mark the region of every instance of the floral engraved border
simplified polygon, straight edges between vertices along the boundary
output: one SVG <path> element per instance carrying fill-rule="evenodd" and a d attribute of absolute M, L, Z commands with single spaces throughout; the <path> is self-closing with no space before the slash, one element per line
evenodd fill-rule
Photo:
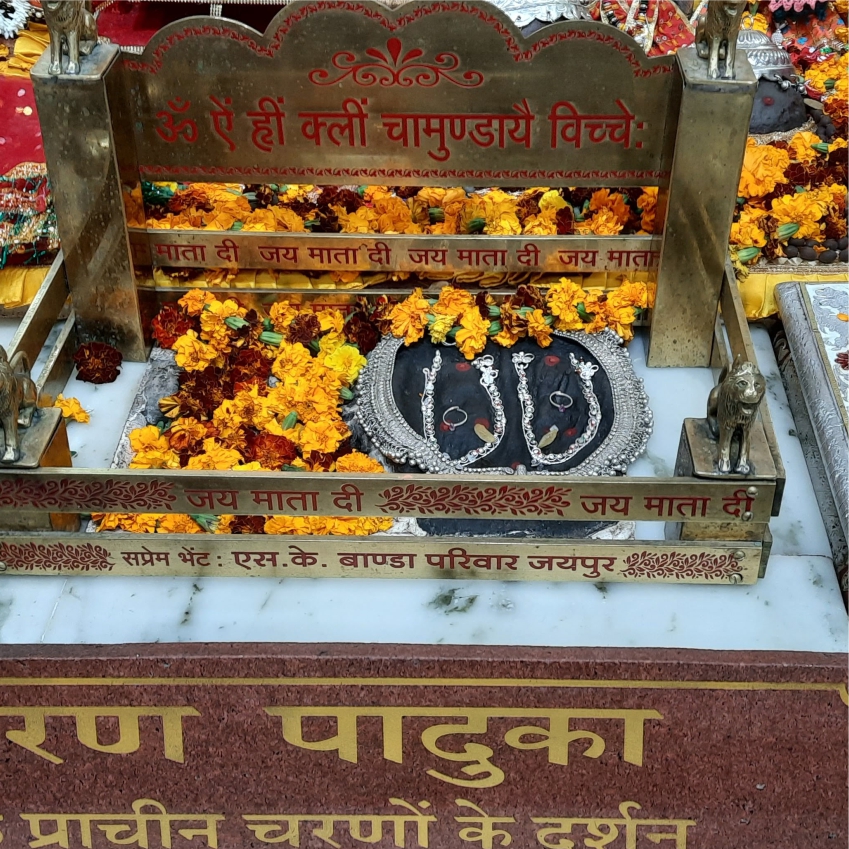
<path fill-rule="evenodd" d="M 569 495 L 572 489 L 555 486 L 524 488 L 508 486 L 494 486 L 484 487 L 461 484 L 435 487 L 412 484 L 392 487 L 380 493 L 385 503 L 377 505 L 384 513 L 396 515 L 419 513 L 424 515 L 460 513 L 470 516 L 508 514 L 515 516 L 525 515 L 538 516 L 564 515 L 564 510 L 570 506 Z"/>
<path fill-rule="evenodd" d="M 627 577 L 636 579 L 715 580 L 727 581 L 740 574 L 741 565 L 732 552 L 724 554 L 712 554 L 704 552 L 690 554 L 683 552 L 652 553 L 643 551 L 631 554 L 624 559 L 626 567 L 621 573 L 622 577 Z"/>
<path fill-rule="evenodd" d="M 174 484 L 161 481 L 122 481 L 113 479 L 90 481 L 69 479 L 33 480 L 22 477 L 0 479 L 0 507 L 43 509 L 76 509 L 112 511 L 124 509 L 143 512 L 160 512 L 172 510 L 176 496 L 173 492 Z"/>
<path fill-rule="evenodd" d="M 101 546 L 90 543 L 75 545 L 61 543 L 43 544 L 30 543 L 16 544 L 0 542 L 0 558 L 7 568 L 23 571 L 51 571 L 55 572 L 68 571 L 82 572 L 97 571 L 111 571 L 115 565 L 106 549 Z"/>

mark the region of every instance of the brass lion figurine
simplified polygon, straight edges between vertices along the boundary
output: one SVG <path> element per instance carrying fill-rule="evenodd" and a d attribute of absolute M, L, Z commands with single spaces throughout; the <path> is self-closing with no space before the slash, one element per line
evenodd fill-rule
<path fill-rule="evenodd" d="M 718 471 L 723 474 L 731 472 L 731 447 L 734 436 L 739 433 L 740 450 L 734 471 L 745 475 L 751 472 L 749 460 L 749 445 L 750 433 L 766 388 L 765 380 L 754 363 L 743 361 L 739 355 L 735 360 L 730 370 L 726 367 L 722 370 L 718 383 L 710 392 L 707 408 L 707 420 L 711 433 L 718 441 Z"/>
<path fill-rule="evenodd" d="M 737 38 L 743 13 L 749 4 L 746 0 L 711 0 L 707 4 L 706 12 L 700 17 L 695 34 L 695 44 L 698 56 L 703 59 L 708 59 L 708 73 L 710 78 L 735 79 L 734 67 L 736 54 Z M 724 73 L 720 75 L 719 62 L 722 58 L 725 63 Z"/>
<path fill-rule="evenodd" d="M 30 367 L 25 353 L 19 351 L 9 360 L 5 349 L 0 345 L 0 423 L 3 429 L 5 441 L 5 450 L 0 463 L 10 464 L 19 460 L 21 456 L 19 447 L 18 428 L 31 426 L 37 407 L 37 389 L 30 375 Z"/>
<path fill-rule="evenodd" d="M 47 72 L 53 76 L 62 74 L 62 63 L 63 45 L 67 45 L 68 59 L 66 74 L 78 74 L 80 70 L 80 57 L 89 55 L 97 43 L 97 30 L 90 0 L 43 0 L 42 9 L 50 38 L 50 63 Z"/>

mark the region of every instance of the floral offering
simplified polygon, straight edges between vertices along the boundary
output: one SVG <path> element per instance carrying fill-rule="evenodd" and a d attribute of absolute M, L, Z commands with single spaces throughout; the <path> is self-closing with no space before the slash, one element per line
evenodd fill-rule
<path fill-rule="evenodd" d="M 426 333 L 433 343 L 454 342 L 467 359 L 471 360 L 481 352 L 489 339 L 505 347 L 512 347 L 520 338 L 531 337 L 542 347 L 549 347 L 553 330 L 595 333 L 609 327 L 627 341 L 633 337 L 633 322 L 647 309 L 653 306 L 654 286 L 626 280 L 616 289 L 608 293 L 593 289 L 586 291 L 578 284 L 566 278 L 551 286 L 545 295 L 534 285 L 522 285 L 499 305 L 491 295 L 485 293 L 475 294 L 448 286 L 442 289 L 438 298 L 424 298 L 421 289 L 415 289 L 409 297 L 390 311 L 391 334 L 403 338 L 407 346 L 423 338 Z"/>
<path fill-rule="evenodd" d="M 350 390 L 379 337 L 364 307 L 345 320 L 339 310 L 324 309 L 316 314 L 283 301 L 273 305 L 264 317 L 232 300 L 218 300 L 210 293 L 194 289 L 174 304 L 166 304 L 152 322 L 153 335 L 162 347 L 172 349 L 181 368 L 178 392 L 161 400 L 162 422 L 134 430 L 129 436 L 134 455 L 130 468 L 241 471 L 291 471 L 379 473 L 385 471 L 379 462 L 351 448 L 349 431 L 340 414 L 341 404 L 354 396 Z M 363 535 L 390 528 L 391 518 L 220 516 L 96 514 L 98 529 L 158 533 L 239 533 Z"/>
<path fill-rule="evenodd" d="M 198 229 L 222 231 L 316 233 L 440 235 L 583 235 L 653 234 L 658 188 L 597 189 L 540 187 L 508 192 L 498 188 L 467 192 L 464 188 L 362 186 L 358 187 L 318 187 L 310 185 L 269 185 L 146 183 L 124 196 L 130 226 L 160 229 Z"/>

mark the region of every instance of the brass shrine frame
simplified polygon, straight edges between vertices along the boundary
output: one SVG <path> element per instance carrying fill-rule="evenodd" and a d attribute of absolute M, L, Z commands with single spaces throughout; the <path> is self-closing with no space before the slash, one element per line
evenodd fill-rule
<path fill-rule="evenodd" d="M 48 77 L 44 60 L 33 72 L 63 249 L 11 345 L 36 359 L 70 292 L 74 307 L 39 379 L 40 389 L 54 395 L 63 388 L 77 342 L 95 338 L 119 345 L 128 359 L 145 360 L 149 344 L 143 330 L 157 306 L 175 291 L 137 288 L 133 264 L 255 266 L 433 268 L 433 251 L 446 251 L 443 264 L 499 270 L 658 269 L 657 305 L 652 318 L 649 365 L 716 367 L 738 353 L 754 361 L 750 336 L 725 250 L 755 82 L 744 56 L 738 55 L 737 80 L 709 80 L 693 49 L 662 59 L 647 59 L 630 38 L 606 26 L 582 22 L 553 25 L 525 39 L 503 14 L 484 3 L 412 2 L 392 11 L 374 2 L 297 0 L 277 14 L 265 35 L 217 18 L 186 18 L 158 33 L 140 56 L 100 44 L 77 77 Z M 5 573 L 419 577 L 732 583 L 753 583 L 764 570 L 769 550 L 768 518 L 779 510 L 784 473 L 766 406 L 752 438 L 756 477 L 716 476 L 694 419 L 684 423 L 674 478 L 510 478 L 480 475 L 368 475 L 67 469 L 67 436 L 61 422 L 38 470 L 0 470 L 0 509 L 7 532 L 0 536 L 0 562 Z M 351 123 L 372 135 L 402 108 L 393 87 L 356 83 L 356 62 L 377 32 L 387 45 L 380 73 L 397 82 L 407 71 L 398 44 L 409 34 L 423 44 L 440 103 L 459 119 L 492 121 L 515 120 L 518 145 L 454 152 L 460 170 L 489 185 L 521 186 L 545 177 L 545 185 L 659 185 L 664 234 L 652 237 L 482 237 L 471 239 L 127 230 L 121 186 L 181 173 L 195 180 L 262 179 L 285 169 L 300 182 L 348 183 L 379 176 L 396 184 L 444 184 L 447 178 L 430 150 L 394 149 L 385 136 L 372 154 L 328 144 L 319 151 L 302 142 L 271 154 L 270 166 L 244 154 L 252 134 L 236 95 L 256 105 L 271 62 L 293 63 L 279 74 L 312 73 L 315 84 L 302 103 L 285 91 L 303 125 L 339 106 L 358 84 L 385 123 Z M 636 541 L 386 537 L 309 537 L 93 534 L 78 532 L 80 512 L 169 512 L 221 514 L 368 515 L 667 522 L 667 541 Z M 645 146 L 561 146 L 563 104 L 645 133 Z M 549 82 L 573 79 L 571 65 L 589 60 L 602 84 L 582 101 Z M 520 85 L 549 80 L 541 113 Z M 334 27 L 343 28 L 353 60 L 333 54 Z M 180 125 L 191 120 L 201 146 L 181 145 Z M 478 75 L 508 87 L 469 95 Z M 218 117 L 205 124 L 196 104 L 212 100 Z M 286 289 L 308 303 L 329 293 Z M 87 123 L 68 134 L 61 129 L 85 111 Z M 175 100 L 168 79 L 179 80 L 181 101 Z M 297 137 L 297 124 L 286 125 L 286 141 Z M 302 58 L 306 44 L 314 60 L 307 69 Z"/>

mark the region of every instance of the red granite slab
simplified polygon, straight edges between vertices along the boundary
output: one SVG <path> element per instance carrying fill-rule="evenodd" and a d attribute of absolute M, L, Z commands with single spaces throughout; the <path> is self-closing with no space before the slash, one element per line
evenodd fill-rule
<path fill-rule="evenodd" d="M 269 845 L 312 847 L 517 847 L 661 849 L 799 849 L 847 846 L 847 696 L 845 655 L 631 650 L 371 646 L 363 645 L 224 645 L 0 648 L 0 826 L 4 848 L 146 846 L 251 848 Z"/>

